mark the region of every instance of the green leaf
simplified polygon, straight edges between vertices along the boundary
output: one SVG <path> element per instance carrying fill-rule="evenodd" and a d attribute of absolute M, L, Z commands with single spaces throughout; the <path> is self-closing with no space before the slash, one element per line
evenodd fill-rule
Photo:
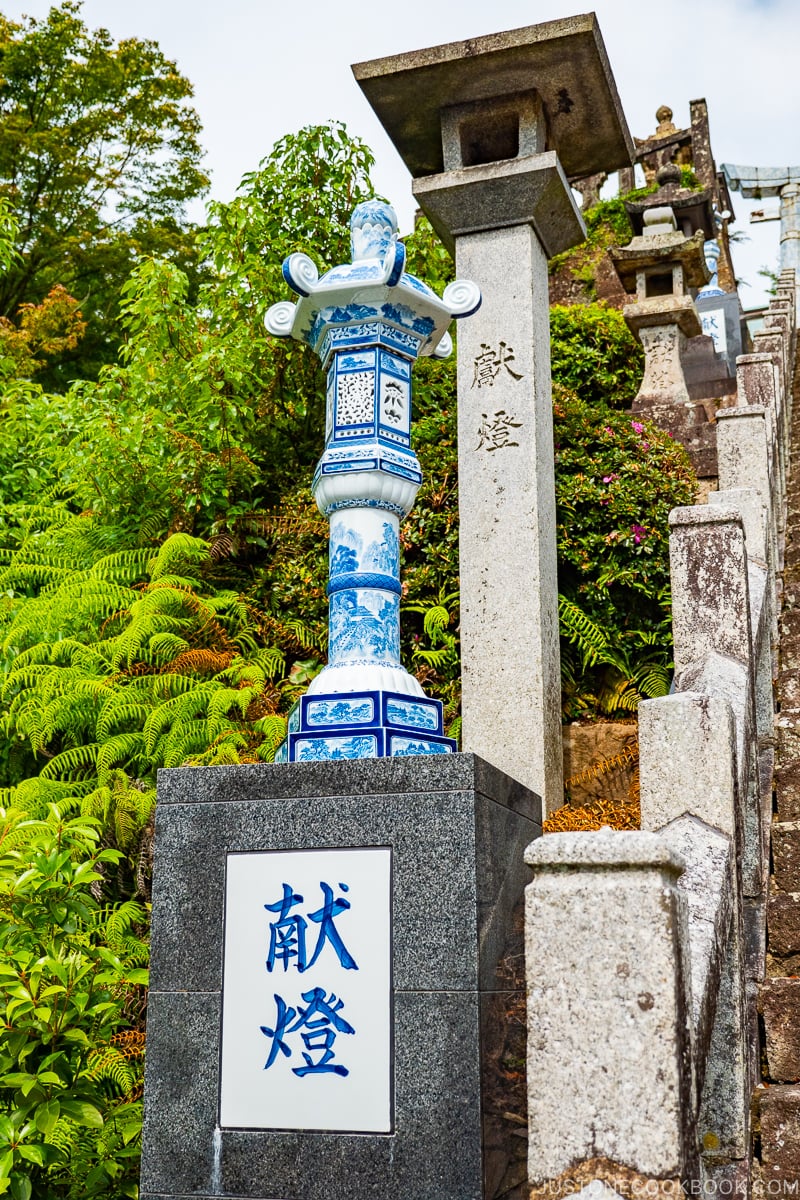
<path fill-rule="evenodd" d="M 103 1126 L 104 1119 L 99 1109 L 90 1103 L 85 1101 L 62 1100 L 61 1105 L 61 1114 L 79 1124 L 91 1128 L 99 1128 Z"/>
<path fill-rule="evenodd" d="M 42 1147 L 36 1144 L 23 1144 L 18 1147 L 20 1155 L 25 1159 L 39 1166 L 43 1166 L 45 1160 L 44 1151 Z"/>
<path fill-rule="evenodd" d="M 46 1137 L 51 1133 L 58 1121 L 62 1108 L 61 1104 L 58 1100 L 52 1099 L 37 1106 L 34 1118 L 34 1122 L 37 1129 Z"/>
<path fill-rule="evenodd" d="M 32 1185 L 28 1176 L 15 1171 L 10 1180 L 10 1189 L 13 1200 L 31 1200 L 32 1192 Z"/>

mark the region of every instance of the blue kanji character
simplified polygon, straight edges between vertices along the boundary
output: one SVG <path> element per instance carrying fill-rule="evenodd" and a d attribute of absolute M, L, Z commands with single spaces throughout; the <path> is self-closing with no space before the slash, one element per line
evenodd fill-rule
<path fill-rule="evenodd" d="M 309 913 L 309 920 L 319 924 L 320 928 L 318 939 L 313 955 L 306 965 L 299 968 L 303 970 L 309 968 L 315 963 L 321 952 L 326 941 L 330 942 L 343 968 L 358 970 L 357 964 L 346 948 L 334 924 L 335 918 L 342 912 L 351 908 L 349 901 L 343 897 L 333 899 L 333 889 L 326 883 L 321 880 L 320 885 L 325 900 L 322 907 L 314 913 Z M 339 885 L 343 892 L 349 891 L 347 885 L 340 883 Z"/>
<path fill-rule="evenodd" d="M 292 1069 L 300 1078 L 310 1074 L 333 1073 L 346 1077 L 350 1072 L 343 1065 L 330 1063 L 334 1055 L 332 1045 L 338 1033 L 355 1034 L 354 1028 L 338 1014 L 343 1007 L 343 1001 L 331 993 L 327 999 L 323 988 L 315 988 L 301 996 L 308 1003 L 305 1009 L 298 1005 L 298 1018 L 291 1031 L 300 1030 L 304 1025 L 308 1031 L 301 1034 L 307 1052 L 302 1052 L 306 1066 Z M 322 1051 L 322 1056 L 316 1063 L 312 1061 L 311 1052 Z M 318 1014 L 317 1020 L 310 1019 Z"/>
<path fill-rule="evenodd" d="M 274 998 L 277 1006 L 277 1016 L 274 1030 L 264 1026 L 259 1027 L 264 1035 L 273 1039 L 268 1058 L 264 1070 L 272 1066 L 280 1050 L 286 1057 L 291 1057 L 291 1049 L 282 1039 L 284 1034 L 292 1031 L 287 1028 L 297 1015 L 297 1011 L 290 1006 L 286 1005 L 284 1001 L 279 995 L 275 994 Z"/>
<path fill-rule="evenodd" d="M 305 1008 L 298 1004 L 297 1010 L 287 1005 L 283 999 L 276 994 L 277 1016 L 274 1029 L 264 1026 L 260 1027 L 265 1036 L 273 1040 L 264 1069 L 271 1067 L 280 1052 L 291 1058 L 291 1049 L 282 1038 L 299 1031 L 306 1049 L 302 1054 L 306 1066 L 292 1068 L 294 1074 L 301 1078 L 307 1075 L 332 1073 L 346 1078 L 350 1071 L 342 1065 L 331 1061 L 334 1057 L 333 1044 L 338 1033 L 354 1035 L 355 1029 L 339 1014 L 344 1002 L 332 993 L 326 999 L 325 989 L 317 987 L 301 995 L 306 1004 Z M 313 1058 L 314 1054 L 320 1055 L 316 1062 Z"/>
<path fill-rule="evenodd" d="M 271 972 L 274 968 L 276 960 L 283 962 L 285 972 L 288 968 L 290 959 L 297 958 L 297 966 L 300 971 L 304 970 L 306 965 L 306 953 L 305 934 L 307 923 L 303 917 L 297 914 L 290 916 L 290 910 L 297 904 L 302 903 L 304 897 L 295 893 L 289 884 L 283 882 L 283 898 L 273 904 L 264 904 L 266 911 L 278 913 L 278 919 L 270 924 L 270 937 L 269 950 L 266 962 L 266 969 Z"/>

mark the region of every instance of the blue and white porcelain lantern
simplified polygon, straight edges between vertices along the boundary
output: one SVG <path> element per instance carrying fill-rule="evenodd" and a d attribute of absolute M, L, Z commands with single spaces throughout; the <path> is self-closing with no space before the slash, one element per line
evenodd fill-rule
<path fill-rule="evenodd" d="M 325 449 L 311 485 L 319 509 L 329 520 L 329 662 L 290 715 L 288 735 L 275 761 L 297 761 L 445 753 L 457 747 L 443 732 L 441 702 L 426 697 L 418 681 L 400 663 L 400 613 L 399 522 L 411 511 L 423 476 L 411 446 L 412 364 L 419 355 L 448 356 L 453 348 L 448 329 L 452 318 L 472 315 L 481 303 L 479 288 L 466 280 L 449 284 L 440 299 L 426 284 L 404 271 L 405 248 L 398 239 L 396 215 L 389 205 L 373 199 L 357 206 L 351 218 L 351 263 L 334 267 L 321 277 L 309 256 L 296 252 L 283 262 L 284 278 L 301 299 L 272 305 L 265 318 L 269 333 L 306 342 L 319 356 L 327 376 Z"/>

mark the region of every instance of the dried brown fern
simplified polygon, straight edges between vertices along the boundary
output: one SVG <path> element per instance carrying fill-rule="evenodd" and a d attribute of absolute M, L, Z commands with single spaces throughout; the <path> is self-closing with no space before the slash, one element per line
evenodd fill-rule
<path fill-rule="evenodd" d="M 184 651 L 160 668 L 160 673 L 205 673 L 216 674 L 228 668 L 237 654 L 234 650 L 215 651 L 210 649 L 195 649 Z"/>
<path fill-rule="evenodd" d="M 635 752 L 628 756 L 624 752 L 602 763 L 616 763 L 616 769 L 635 763 L 633 778 L 625 798 L 621 800 L 600 798 L 582 806 L 574 807 L 566 804 L 552 813 L 543 823 L 543 833 L 597 830 L 605 826 L 620 830 L 638 830 L 641 826 L 638 745 L 630 749 Z M 606 772 L 600 769 L 603 764 L 599 762 L 580 774 L 584 777 L 593 778 Z M 596 774 L 586 776 L 594 769 Z"/>

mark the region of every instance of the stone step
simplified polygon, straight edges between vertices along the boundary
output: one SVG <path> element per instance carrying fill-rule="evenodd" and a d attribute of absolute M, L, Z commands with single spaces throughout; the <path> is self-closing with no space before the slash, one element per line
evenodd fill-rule
<path fill-rule="evenodd" d="M 782 709 L 787 708 L 800 708 L 800 673 L 793 670 L 781 670 L 778 676 L 776 687 L 777 696 Z M 800 609 L 797 613 L 800 617 Z"/>
<path fill-rule="evenodd" d="M 789 893 L 800 892 L 800 821 L 773 821 L 771 832 L 774 880 L 776 886 L 780 891 Z"/>
<path fill-rule="evenodd" d="M 763 1017 L 766 1040 L 766 1049 L 769 1079 L 781 1083 L 790 1083 L 800 1081 L 800 978 L 773 978 L 765 981 L 759 989 L 759 1009 Z"/>
<path fill-rule="evenodd" d="M 772 955 L 783 956 L 800 953 L 800 893 L 776 892 L 769 896 L 767 910 L 768 934 L 768 947 Z"/>
<path fill-rule="evenodd" d="M 791 762 L 796 761 L 800 763 L 800 727 L 791 717 L 781 716 L 775 722 L 776 746 L 776 760 L 781 768 Z M 796 654 L 800 665 L 800 646 L 798 646 Z"/>
<path fill-rule="evenodd" d="M 800 609 L 796 608 L 792 608 L 784 611 L 781 616 L 780 623 L 780 628 L 781 640 L 800 637 Z"/>
<path fill-rule="evenodd" d="M 777 821 L 788 822 L 800 820 L 800 762 L 778 767 L 775 773 L 775 791 L 777 803 Z"/>
<path fill-rule="evenodd" d="M 800 1171 L 800 1086 L 786 1085 L 775 1085 L 758 1089 L 757 1096 L 760 1115 L 762 1168 L 765 1194 L 787 1196 L 794 1193 Z"/>

